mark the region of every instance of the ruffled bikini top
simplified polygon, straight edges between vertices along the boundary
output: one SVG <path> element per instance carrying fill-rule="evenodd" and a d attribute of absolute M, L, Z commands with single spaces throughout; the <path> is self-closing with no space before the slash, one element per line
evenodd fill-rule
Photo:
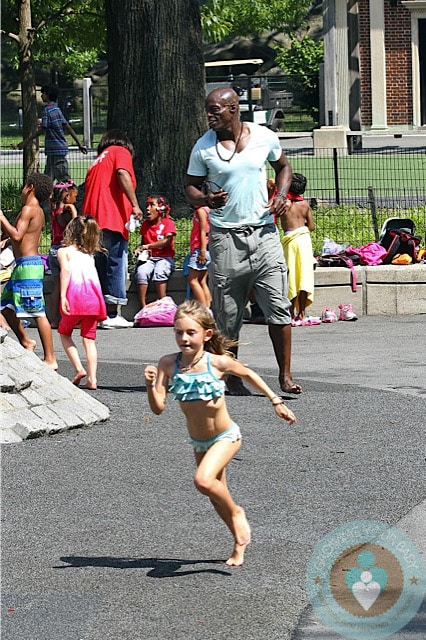
<path fill-rule="evenodd" d="M 207 363 L 207 370 L 203 372 L 190 373 L 186 372 L 179 372 L 179 365 L 182 354 L 178 354 L 172 380 L 169 389 L 174 395 L 174 399 L 183 402 L 187 402 L 200 400 L 207 401 L 224 395 L 225 391 L 225 382 L 216 377 L 211 369 L 211 354 L 206 351 Z"/>

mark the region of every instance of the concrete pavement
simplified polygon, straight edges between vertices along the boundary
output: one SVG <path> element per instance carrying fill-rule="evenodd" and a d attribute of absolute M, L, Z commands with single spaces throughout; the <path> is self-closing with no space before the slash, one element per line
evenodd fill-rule
<path fill-rule="evenodd" d="M 229 468 L 229 483 L 235 499 L 245 507 L 254 533 L 243 569 L 229 569 L 219 562 L 231 549 L 231 538 L 207 502 L 192 486 L 193 462 L 180 409 L 171 400 L 161 417 L 149 412 L 143 380 L 143 365 L 175 349 L 172 328 L 98 331 L 99 389 L 90 394 L 110 408 L 110 421 L 95 426 L 2 447 L 3 544 L 2 601 L 2 640 L 173 640 L 180 639 L 329 640 L 340 637 L 323 627 L 311 613 L 305 590 L 305 568 L 313 549 L 331 529 L 353 520 L 374 519 L 402 527 L 424 553 L 425 510 L 424 417 L 426 412 L 425 315 L 397 317 L 363 317 L 356 321 L 293 329 L 293 374 L 304 387 L 304 395 L 287 400 L 299 419 L 293 428 L 277 419 L 264 397 L 228 398 L 229 411 L 242 428 L 244 444 Z M 262 375 L 278 392 L 276 367 L 265 326 L 244 325 L 239 357 Z M 397 635 L 398 640 L 423 640 L 425 612 L 422 608 L 407 628 Z M 55 335 L 61 375 L 71 377 L 71 369 Z"/>

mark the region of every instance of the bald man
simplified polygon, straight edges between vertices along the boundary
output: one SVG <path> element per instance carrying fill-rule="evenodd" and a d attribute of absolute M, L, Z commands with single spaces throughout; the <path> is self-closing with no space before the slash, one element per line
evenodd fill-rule
<path fill-rule="evenodd" d="M 279 386 L 284 393 L 299 394 L 302 388 L 293 381 L 291 370 L 291 326 L 290 303 L 287 297 L 287 268 L 273 214 L 280 217 L 286 209 L 286 196 L 292 179 L 292 169 L 282 150 L 277 135 L 265 127 L 249 122 L 241 122 L 238 96 L 231 88 L 221 87 L 208 94 L 205 104 L 209 130 L 197 141 L 192 150 L 186 177 L 186 193 L 188 201 L 195 207 L 206 205 L 210 208 L 209 248 L 211 256 L 210 279 L 209 283 L 212 290 L 213 310 L 220 330 L 231 339 L 238 339 L 249 294 L 252 289 L 266 320 L 279 370 Z M 240 378 L 229 376 L 227 383 L 228 392 L 232 395 L 249 395 Z M 273 167 L 278 192 L 269 202 L 267 191 L 267 161 Z"/>

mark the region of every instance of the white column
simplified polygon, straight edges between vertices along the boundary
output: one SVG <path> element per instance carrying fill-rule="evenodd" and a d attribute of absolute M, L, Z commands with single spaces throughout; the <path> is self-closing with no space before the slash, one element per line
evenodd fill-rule
<path fill-rule="evenodd" d="M 412 69 L 413 83 L 412 87 L 413 91 L 413 123 L 414 127 L 418 127 L 422 126 L 421 117 L 420 73 L 419 44 L 419 19 L 426 19 L 426 0 L 403 0 L 402 4 L 411 11 L 411 24 L 412 46 Z"/>
<path fill-rule="evenodd" d="M 325 126 L 313 131 L 313 141 L 316 154 L 332 154 L 334 147 L 347 151 L 347 136 L 349 132 L 349 71 L 347 27 L 347 0 L 323 0 L 324 65 L 324 114 Z"/>
<path fill-rule="evenodd" d="M 335 50 L 336 60 L 336 98 L 337 120 L 335 124 L 349 128 L 349 73 L 348 42 L 347 31 L 348 27 L 347 12 L 347 0 L 336 0 L 336 46 Z"/>
<path fill-rule="evenodd" d="M 374 0 L 374 2 L 370 2 L 370 39 L 371 61 L 371 78 L 372 122 L 372 129 L 386 129 L 387 125 L 386 102 L 387 102 L 386 89 L 385 35 L 384 8 L 384 0 Z"/>
<path fill-rule="evenodd" d="M 337 96 L 336 91 L 337 87 L 336 76 L 335 34 L 335 0 L 324 0 L 323 5 L 323 18 L 324 62 L 324 114 L 326 126 L 336 125 L 337 103 Z"/>

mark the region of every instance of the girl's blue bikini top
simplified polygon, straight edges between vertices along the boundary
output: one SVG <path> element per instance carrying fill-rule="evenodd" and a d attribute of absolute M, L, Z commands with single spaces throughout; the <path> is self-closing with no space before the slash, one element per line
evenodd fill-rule
<path fill-rule="evenodd" d="M 225 382 L 216 377 L 211 369 L 211 354 L 206 351 L 207 363 L 207 370 L 204 372 L 189 373 L 185 372 L 179 372 L 179 365 L 181 358 L 181 354 L 178 354 L 172 380 L 169 389 L 174 395 L 174 399 L 183 402 L 187 402 L 199 400 L 206 401 L 222 396 L 225 392 Z"/>

